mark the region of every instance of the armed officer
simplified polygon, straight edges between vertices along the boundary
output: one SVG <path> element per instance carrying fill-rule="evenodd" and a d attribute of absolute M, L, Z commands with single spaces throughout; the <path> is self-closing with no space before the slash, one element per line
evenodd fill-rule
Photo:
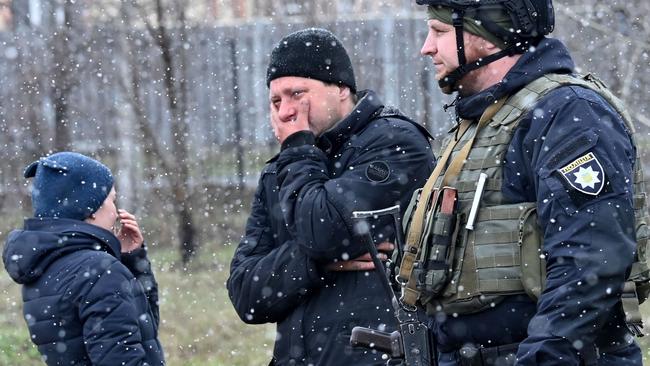
<path fill-rule="evenodd" d="M 455 110 L 459 123 L 444 143 L 436 169 L 420 194 L 418 204 L 408 220 L 407 244 L 399 278 L 403 283 L 403 302 L 426 307 L 436 341 L 440 365 L 642 365 L 642 355 L 632 335 L 640 335 L 639 303 L 647 294 L 648 269 L 645 259 L 647 210 L 643 180 L 629 116 L 620 103 L 595 76 L 577 77 L 570 54 L 559 40 L 546 37 L 555 27 L 552 0 L 416 0 L 419 5 L 427 5 L 428 34 L 420 53 L 432 58 L 439 86 L 446 94 L 456 93 Z M 454 226 L 436 225 L 436 190 L 446 186 L 457 189 Z M 451 238 L 449 246 L 431 243 L 446 235 Z"/>

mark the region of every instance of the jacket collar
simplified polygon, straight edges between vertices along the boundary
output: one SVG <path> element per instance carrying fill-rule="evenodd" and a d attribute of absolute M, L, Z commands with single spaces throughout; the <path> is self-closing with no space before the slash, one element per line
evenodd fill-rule
<path fill-rule="evenodd" d="M 83 234 L 95 239 L 105 246 L 108 252 L 119 260 L 121 251 L 121 246 L 119 241 L 113 233 L 98 226 L 94 225 L 79 220 L 60 218 L 30 218 L 25 220 L 24 225 L 24 230 L 29 231 L 38 231 L 55 233 L 68 234 L 74 233 L 79 234 Z"/>
<path fill-rule="evenodd" d="M 317 138 L 317 146 L 327 153 L 338 151 L 344 143 L 350 140 L 353 135 L 357 134 L 367 126 L 369 121 L 377 114 L 381 112 L 383 105 L 381 101 L 374 91 L 368 90 L 357 92 L 358 101 L 352 111 L 343 119 L 336 124 Z"/>
<path fill-rule="evenodd" d="M 553 38 L 544 38 L 534 49 L 523 54 L 517 62 L 500 82 L 474 95 L 460 98 L 456 106 L 456 115 L 460 118 L 474 120 L 478 119 L 486 108 L 496 100 L 513 95 L 526 85 L 544 75 L 551 73 L 568 74 L 574 71 L 575 65 L 568 51 L 562 42 Z"/>
<path fill-rule="evenodd" d="M 366 127 L 368 123 L 374 116 L 379 114 L 384 106 L 379 98 L 373 90 L 364 90 L 357 93 L 358 101 L 351 113 L 317 138 L 317 146 L 328 154 L 339 150 L 346 141 Z M 268 164 L 272 163 L 277 160 L 279 153 L 274 156 L 265 162 Z"/>

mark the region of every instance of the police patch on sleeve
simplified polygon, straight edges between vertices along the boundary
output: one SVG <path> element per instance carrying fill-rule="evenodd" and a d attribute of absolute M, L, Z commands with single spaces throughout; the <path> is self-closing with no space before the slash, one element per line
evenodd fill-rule
<path fill-rule="evenodd" d="M 390 170 L 388 164 L 383 161 L 373 161 L 367 166 L 366 171 L 366 177 L 371 181 L 380 183 L 385 181 L 389 178 L 390 174 Z"/>
<path fill-rule="evenodd" d="M 605 184 L 605 174 L 601 164 L 593 153 L 590 152 L 576 159 L 567 165 L 557 170 L 561 174 L 571 187 L 585 194 L 595 196 L 601 192 Z"/>

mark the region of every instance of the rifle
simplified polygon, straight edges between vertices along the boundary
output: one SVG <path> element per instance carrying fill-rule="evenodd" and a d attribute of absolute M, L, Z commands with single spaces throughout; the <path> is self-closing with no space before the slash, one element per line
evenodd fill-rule
<path fill-rule="evenodd" d="M 396 246 L 398 250 L 398 258 L 402 257 L 403 234 L 399 219 L 400 205 L 374 211 L 354 211 L 352 217 L 355 222 L 355 232 L 364 243 L 371 256 L 382 285 L 390 298 L 400 329 L 390 333 L 363 327 L 353 327 L 350 339 L 350 345 L 374 349 L 385 353 L 393 360 L 401 360 L 400 365 L 407 366 L 437 366 L 437 361 L 434 342 L 427 326 L 418 319 L 417 308 L 407 306 L 399 301 L 389 281 L 389 276 L 380 260 L 366 218 L 377 218 L 387 215 L 391 215 L 395 226 L 396 238 Z"/>

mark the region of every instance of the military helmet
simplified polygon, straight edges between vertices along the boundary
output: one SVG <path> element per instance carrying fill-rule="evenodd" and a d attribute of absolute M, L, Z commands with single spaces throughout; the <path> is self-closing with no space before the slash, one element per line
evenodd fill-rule
<path fill-rule="evenodd" d="M 523 38 L 538 38 L 553 32 L 555 20 L 552 0 L 416 0 L 417 4 L 422 5 L 441 6 L 450 8 L 467 14 L 476 13 L 481 10 L 496 9 L 502 9 L 510 16 L 514 29 L 513 35 Z M 489 32 L 493 30 L 488 28 Z"/>
<path fill-rule="evenodd" d="M 416 4 L 437 7 L 450 8 L 452 12 L 452 20 L 456 33 L 458 58 L 460 66 L 438 82 L 441 87 L 456 87 L 456 83 L 465 75 L 471 71 L 507 56 L 526 52 L 546 35 L 553 31 L 555 19 L 552 0 L 416 0 Z M 465 56 L 464 44 L 462 35 L 464 30 L 463 24 L 465 17 L 478 20 L 485 30 L 505 42 L 507 46 L 499 52 L 473 62 L 468 63 Z M 498 10 L 505 13 L 509 16 L 512 27 L 507 29 L 500 26 L 490 16 L 492 10 Z"/>

